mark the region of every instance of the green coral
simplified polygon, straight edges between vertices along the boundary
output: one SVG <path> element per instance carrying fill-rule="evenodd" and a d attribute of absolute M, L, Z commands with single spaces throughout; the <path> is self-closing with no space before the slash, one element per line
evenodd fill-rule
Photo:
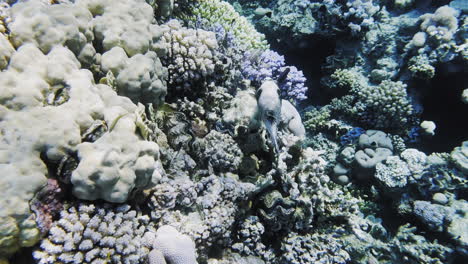
<path fill-rule="evenodd" d="M 197 23 L 199 19 L 209 24 L 209 26 L 221 25 L 226 31 L 232 32 L 240 45 L 245 46 L 246 49 L 260 49 L 265 50 L 269 48 L 269 46 L 264 35 L 256 31 L 254 27 L 247 19 L 236 12 L 232 5 L 224 1 L 216 0 L 199 0 L 192 10 L 192 16 L 190 19 L 193 23 Z"/>
<path fill-rule="evenodd" d="M 435 74 L 435 69 L 431 64 L 428 57 L 426 55 L 422 54 L 414 57 L 410 59 L 408 68 L 412 75 L 415 77 L 428 80 L 433 78 Z"/>
<path fill-rule="evenodd" d="M 334 72 L 330 77 L 329 87 L 335 89 L 339 89 L 348 90 L 355 87 L 359 85 L 359 81 L 356 77 L 356 73 L 354 70 L 350 69 L 338 69 L 334 71 Z"/>
<path fill-rule="evenodd" d="M 323 107 L 319 109 L 313 108 L 305 113 L 304 124 L 305 128 L 309 131 L 312 132 L 320 130 L 326 127 L 326 124 L 330 121 L 331 117 L 331 110 L 327 107 Z"/>
<path fill-rule="evenodd" d="M 365 123 L 372 124 L 374 128 L 402 128 L 409 124 L 409 117 L 414 113 L 406 91 L 406 85 L 400 81 L 395 82 L 388 80 L 384 80 L 377 86 L 363 86 L 358 89 L 352 89 L 352 93 L 358 98 L 358 102 L 354 107 L 361 108 L 359 112 L 361 121 Z"/>

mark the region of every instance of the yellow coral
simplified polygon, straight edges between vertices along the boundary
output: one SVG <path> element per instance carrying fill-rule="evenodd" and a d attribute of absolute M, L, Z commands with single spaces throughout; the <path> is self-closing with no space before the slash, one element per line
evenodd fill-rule
<path fill-rule="evenodd" d="M 256 31 L 254 27 L 247 19 L 236 12 L 232 5 L 227 2 L 218 0 L 200 0 L 198 5 L 196 4 L 193 10 L 193 17 L 190 19 L 194 21 L 200 18 L 206 20 L 211 25 L 219 24 L 227 31 L 232 32 L 241 45 L 245 45 L 247 49 L 260 49 L 264 50 L 269 48 L 269 46 L 264 35 Z"/>

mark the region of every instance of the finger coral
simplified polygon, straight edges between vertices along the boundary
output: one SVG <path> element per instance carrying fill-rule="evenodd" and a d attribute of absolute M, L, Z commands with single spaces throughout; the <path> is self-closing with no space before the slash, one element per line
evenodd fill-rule
<path fill-rule="evenodd" d="M 83 204 L 71 207 L 62 211 L 60 220 L 54 223 L 47 238 L 42 241 L 39 249 L 33 253 L 34 257 L 40 264 L 53 263 L 123 263 L 125 264 L 138 263 L 147 256 L 152 246 L 155 231 L 149 224 L 149 217 L 131 209 L 129 205 L 123 205 L 116 207 L 108 206 L 99 206 Z"/>

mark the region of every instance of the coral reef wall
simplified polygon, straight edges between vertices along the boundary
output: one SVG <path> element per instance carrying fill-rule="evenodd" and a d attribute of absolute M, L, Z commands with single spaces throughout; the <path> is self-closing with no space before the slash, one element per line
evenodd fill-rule
<path fill-rule="evenodd" d="M 468 17 L 464 1 L 340 0 L 309 1 L 285 0 L 249 1 L 243 0 L 9 0 L 0 2 L 0 193 L 0 264 L 33 263 L 41 264 L 80 263 L 104 264 L 285 263 L 461 263 L 468 258 L 468 187 L 467 86 L 458 87 L 456 83 L 468 83 Z M 456 79 L 443 87 L 454 101 L 439 106 L 438 119 L 427 119 L 426 108 L 433 109 L 435 80 Z M 430 144 L 439 139 L 440 131 L 451 131 L 460 141 L 453 145 L 442 141 L 445 152 L 431 152 Z M 315 65 L 316 73 L 288 55 L 308 49 L 299 59 Z M 309 48 L 324 40 L 332 46 L 318 59 L 324 50 Z M 445 126 L 444 118 L 458 119 L 457 127 Z M 451 104 L 462 110 L 447 114 Z M 313 104 L 319 98 L 324 104 Z"/>

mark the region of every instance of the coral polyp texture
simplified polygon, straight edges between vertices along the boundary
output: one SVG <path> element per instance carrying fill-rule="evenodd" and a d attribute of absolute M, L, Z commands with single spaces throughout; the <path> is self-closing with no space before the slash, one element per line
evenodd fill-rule
<path fill-rule="evenodd" d="M 257 1 L 239 0 L 9 0 L 0 2 L 0 200 L 0 263 L 51 264 L 183 264 L 384 263 L 448 263 L 463 263 L 468 257 L 468 140 L 464 127 L 468 97 L 465 74 L 468 63 L 468 18 L 464 1 L 278 0 Z"/>
<path fill-rule="evenodd" d="M 244 17 L 239 14 L 228 2 L 220 0 L 201 0 L 196 2 L 192 12 L 194 23 L 198 23 L 204 26 L 220 25 L 228 32 L 232 32 L 238 44 L 248 49 L 268 49 L 268 44 L 265 39 L 264 35 L 256 31 L 254 26 Z"/>

